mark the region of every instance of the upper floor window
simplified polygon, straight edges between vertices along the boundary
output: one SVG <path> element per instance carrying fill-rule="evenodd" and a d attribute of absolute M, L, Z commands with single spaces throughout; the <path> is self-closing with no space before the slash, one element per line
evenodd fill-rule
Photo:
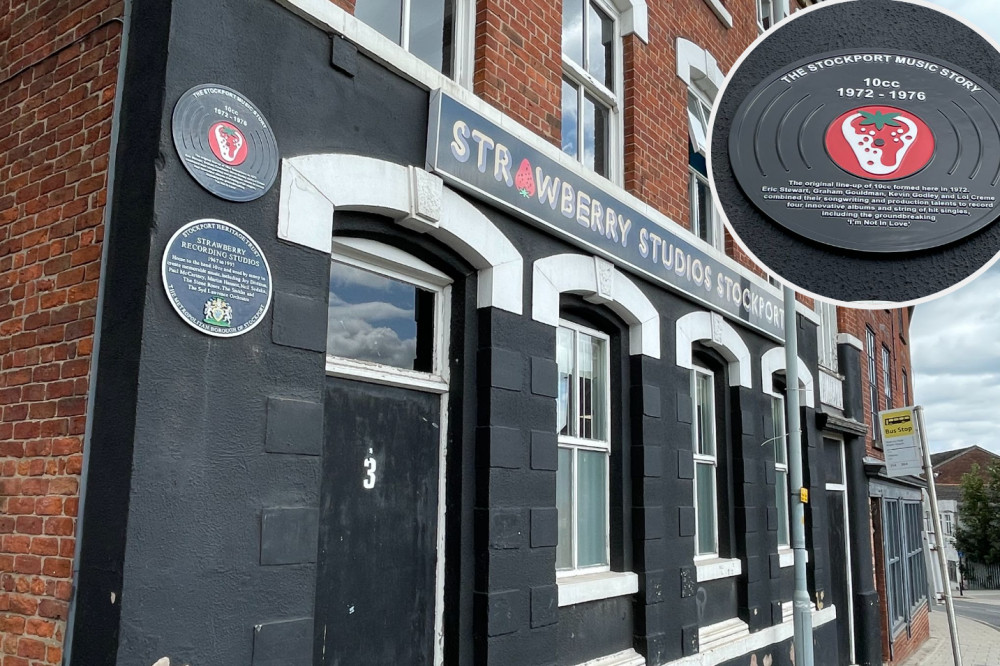
<path fill-rule="evenodd" d="M 838 332 L 837 315 L 837 309 L 835 305 L 816 299 L 815 304 L 815 311 L 820 315 L 820 325 L 818 333 L 818 348 L 819 364 L 829 370 L 836 372 L 838 368 L 836 337 Z"/>
<path fill-rule="evenodd" d="M 785 7 L 787 4 L 787 0 L 757 0 L 757 23 L 759 32 L 763 32 L 769 29 L 778 22 L 785 16 Z"/>
<path fill-rule="evenodd" d="M 608 570 L 610 565 L 609 530 L 609 463 L 611 446 L 610 437 L 609 337 L 599 332 L 563 320 L 557 330 L 558 395 L 557 401 L 558 465 L 556 484 L 556 497 L 558 513 L 558 541 L 556 555 L 557 572 L 562 575 Z"/>
<path fill-rule="evenodd" d="M 717 210 L 717 206 L 708 183 L 706 158 L 708 146 L 709 123 L 713 98 L 715 94 L 704 75 L 691 77 L 687 95 L 687 104 L 689 124 L 689 202 L 691 231 L 703 240 L 721 250 L 724 242 L 721 218 Z"/>
<path fill-rule="evenodd" d="M 887 410 L 893 408 L 892 395 L 892 383 L 891 360 L 891 354 L 887 346 L 882 346 L 882 363 L 883 387 L 885 398 L 885 406 Z"/>
<path fill-rule="evenodd" d="M 599 0 L 563 0 L 562 60 L 563 64 L 562 105 L 562 150 L 599 174 L 613 180 L 619 178 L 621 122 L 621 35 L 616 13 L 610 7 Z"/>
<path fill-rule="evenodd" d="M 907 406 L 911 405 L 910 399 L 909 388 L 908 375 L 905 369 L 901 369 L 901 379 L 904 403 L 903 406 Z"/>
<path fill-rule="evenodd" d="M 458 47 L 465 41 L 471 42 L 471 30 L 467 27 L 468 19 L 464 14 L 469 12 L 461 0 L 356 0 L 354 16 L 448 77 L 455 77 L 460 66 Z"/>
<path fill-rule="evenodd" d="M 872 433 L 873 438 L 877 444 L 879 440 L 878 435 L 879 430 L 877 420 L 877 416 L 880 409 L 877 385 L 877 352 L 874 332 L 870 328 L 866 327 L 866 343 L 867 371 L 869 386 L 869 394 L 870 402 Z"/>

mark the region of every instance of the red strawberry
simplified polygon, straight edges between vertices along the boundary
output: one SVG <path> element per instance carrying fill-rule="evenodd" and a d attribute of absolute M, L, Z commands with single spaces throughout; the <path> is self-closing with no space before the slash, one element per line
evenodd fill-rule
<path fill-rule="evenodd" d="M 526 198 L 534 197 L 536 193 L 536 188 L 530 163 L 527 159 L 523 159 L 515 176 L 515 185 L 519 193 Z"/>
<path fill-rule="evenodd" d="M 853 174 L 869 179 L 901 178 L 912 174 L 924 167 L 933 155 L 934 137 L 928 126 L 912 112 L 889 106 L 867 106 L 850 110 L 835 119 L 827 131 L 826 142 L 829 155 L 840 167 Z"/>

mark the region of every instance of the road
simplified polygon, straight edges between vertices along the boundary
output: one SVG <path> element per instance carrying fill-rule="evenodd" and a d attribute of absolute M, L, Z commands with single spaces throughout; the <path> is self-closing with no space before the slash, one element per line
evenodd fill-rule
<path fill-rule="evenodd" d="M 1000 630 L 1000 606 L 989 603 L 984 603 L 960 597 L 955 593 L 953 598 L 956 615 L 979 621 Z"/>

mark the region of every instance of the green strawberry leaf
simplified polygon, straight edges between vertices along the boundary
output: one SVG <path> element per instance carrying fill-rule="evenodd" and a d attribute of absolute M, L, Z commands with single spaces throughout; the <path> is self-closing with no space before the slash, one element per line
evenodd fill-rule
<path fill-rule="evenodd" d="M 874 125 L 876 130 L 882 130 L 886 125 L 896 127 L 902 127 L 901 123 L 894 119 L 901 114 L 894 112 L 885 114 L 877 110 L 873 113 L 861 111 L 862 120 L 859 124 L 863 126 L 870 125 Z"/>

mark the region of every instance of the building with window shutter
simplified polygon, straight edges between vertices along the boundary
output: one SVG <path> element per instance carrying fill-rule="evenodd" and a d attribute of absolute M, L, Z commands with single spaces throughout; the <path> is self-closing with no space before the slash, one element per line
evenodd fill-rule
<path fill-rule="evenodd" d="M 0 463 L 4 513 L 0 520 L 0 659 L 4 666 L 126 664 L 298 665 L 303 664 L 792 664 L 792 553 L 785 397 L 798 390 L 802 412 L 809 584 L 818 665 L 873 664 L 899 659 L 926 635 L 926 603 L 895 582 L 917 574 L 908 494 L 878 476 L 873 404 L 908 397 L 907 313 L 857 313 L 802 299 L 797 303 L 798 373 L 785 374 L 781 290 L 731 242 L 713 202 L 705 159 L 711 105 L 736 57 L 761 33 L 800 5 L 770 1 L 520 0 L 284 0 L 49 3 L 33 0 L 9 9 L 0 65 L 0 409 Z M 203 321 L 186 320 L 169 287 L 174 234 L 201 220 L 233 224 L 257 244 L 270 272 L 269 300 L 253 330 L 225 338 L 201 331 L 228 326 L 233 310 L 210 293 Z M 277 180 L 249 199 L 212 193 L 259 185 L 221 177 L 245 147 L 225 131 L 201 166 L 219 180 L 203 188 L 186 169 L 173 137 L 188 127 L 176 108 L 197 86 L 225 87 L 258 110 L 277 140 Z M 206 114 L 239 130 L 239 111 L 215 105 Z M 251 143 L 252 164 L 267 165 L 263 144 Z"/>

